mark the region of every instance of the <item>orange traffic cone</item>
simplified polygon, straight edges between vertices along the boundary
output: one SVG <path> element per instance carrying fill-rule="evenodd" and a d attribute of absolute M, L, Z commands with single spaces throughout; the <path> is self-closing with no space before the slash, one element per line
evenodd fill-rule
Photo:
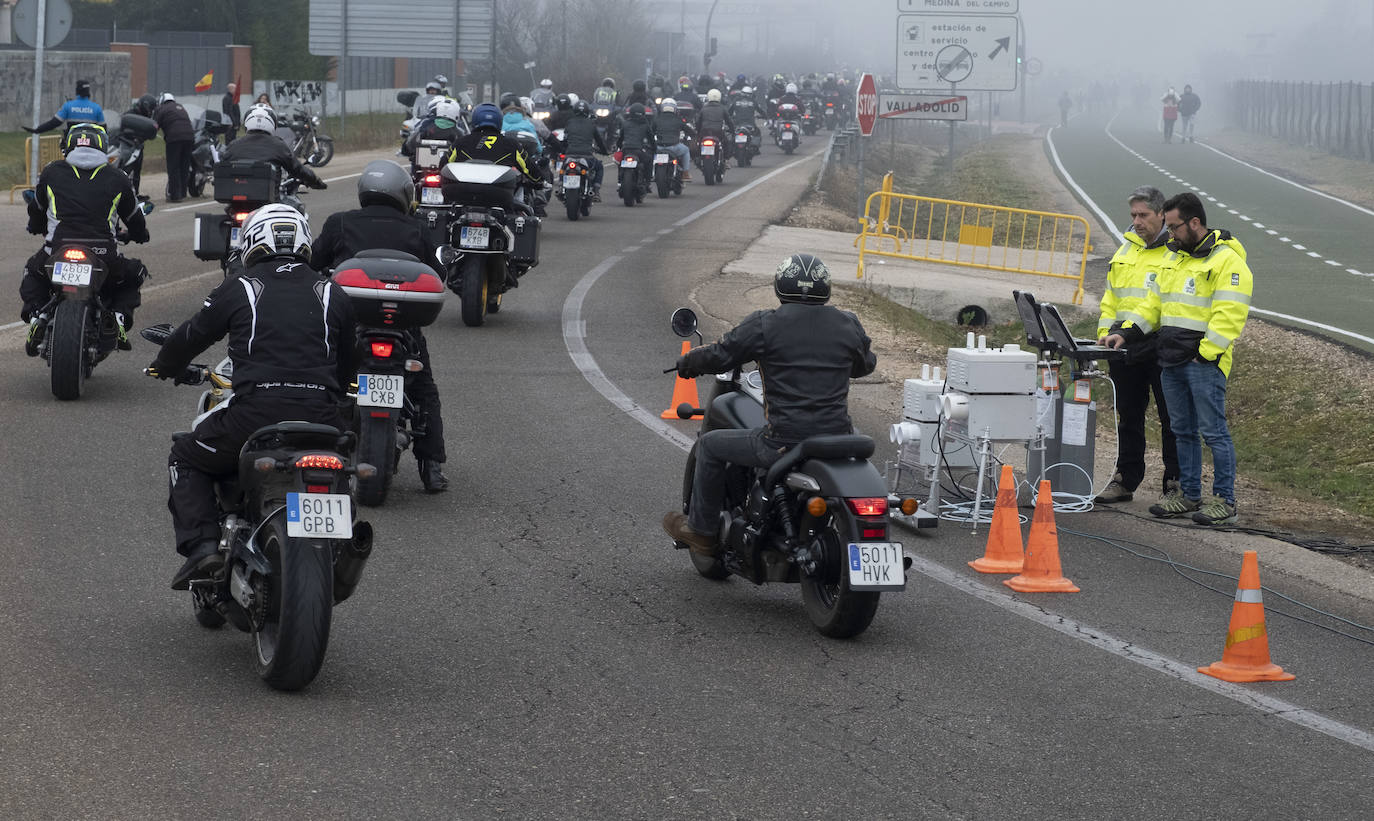
<path fill-rule="evenodd" d="M 1197 668 L 1199 672 L 1230 682 L 1285 681 L 1295 680 L 1296 676 L 1270 661 L 1256 551 L 1245 550 L 1222 660 L 1205 667 Z"/>
<path fill-rule="evenodd" d="M 675 382 L 670 406 L 659 415 L 664 419 L 680 419 L 677 409 L 680 404 L 686 403 L 693 408 L 698 408 L 700 402 L 697 387 L 695 380 L 684 379 L 680 376 L 675 376 Z M 683 340 L 681 354 L 689 353 L 691 347 L 689 341 Z"/>
<path fill-rule="evenodd" d="M 1027 542 L 1025 568 L 1019 576 L 1003 581 L 1004 584 L 1019 592 L 1051 592 L 1068 593 L 1081 592 L 1079 588 L 1062 575 L 1058 550 L 1057 531 L 1054 518 L 1051 486 L 1049 480 L 1042 480 L 1039 485 L 1038 497 Z"/>
<path fill-rule="evenodd" d="M 968 563 L 971 568 L 983 573 L 1018 573 L 1022 570 L 1024 558 L 1019 516 L 1017 508 L 1015 483 L 1011 466 L 1003 464 L 1001 472 L 993 515 L 984 557 Z"/>

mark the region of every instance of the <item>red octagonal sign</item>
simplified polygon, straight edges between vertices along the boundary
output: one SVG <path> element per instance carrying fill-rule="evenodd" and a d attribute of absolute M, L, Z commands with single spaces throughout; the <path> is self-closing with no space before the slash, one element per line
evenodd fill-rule
<path fill-rule="evenodd" d="M 878 114 L 878 97 L 873 74 L 864 73 L 860 81 L 857 90 L 856 110 L 858 123 L 863 136 L 867 137 L 872 135 Z"/>

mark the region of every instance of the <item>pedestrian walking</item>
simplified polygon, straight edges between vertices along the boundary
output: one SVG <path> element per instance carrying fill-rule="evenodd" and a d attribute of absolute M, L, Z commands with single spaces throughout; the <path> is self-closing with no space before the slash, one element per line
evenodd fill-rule
<path fill-rule="evenodd" d="M 191 169 L 195 132 L 190 117 L 182 106 L 177 102 L 172 94 L 164 92 L 152 117 L 162 132 L 166 148 L 166 162 L 168 179 L 167 188 L 168 202 L 181 202 L 187 196 L 187 182 Z"/>
<path fill-rule="evenodd" d="M 1152 515 L 1163 518 L 1189 516 L 1200 525 L 1234 524 L 1238 518 L 1234 487 L 1236 467 L 1235 451 L 1225 416 L 1225 399 L 1235 343 L 1244 328 L 1253 292 L 1253 279 L 1242 244 L 1226 230 L 1208 228 L 1203 204 L 1195 193 L 1179 194 L 1164 203 L 1165 225 L 1170 235 L 1168 262 L 1141 308 L 1141 320 L 1123 320 L 1120 331 L 1108 335 L 1104 343 L 1114 347 L 1133 344 L 1152 328 L 1158 327 L 1157 352 L 1171 425 L 1177 441 L 1180 488 L 1149 508 Z M 1212 496 L 1204 504 L 1201 497 L 1202 447 L 1204 439 L 1211 452 L 1214 470 Z"/>
<path fill-rule="evenodd" d="M 1193 92 L 1191 85 L 1185 85 L 1184 91 L 1179 100 L 1178 110 L 1181 121 L 1180 126 L 1180 141 L 1195 142 L 1194 135 L 1194 119 L 1201 106 L 1200 96 Z"/>
<path fill-rule="evenodd" d="M 1114 478 L 1094 501 L 1103 504 L 1131 501 L 1145 478 L 1146 414 L 1153 394 L 1162 435 L 1161 450 L 1164 465 L 1161 492 L 1165 494 L 1178 491 L 1179 468 L 1176 442 L 1170 423 L 1156 349 L 1157 335 L 1152 328 L 1129 347 L 1125 358 L 1110 362 L 1110 377 L 1114 386 L 1118 420 L 1118 453 Z M 1108 335 L 1119 331 L 1126 319 L 1144 323 L 1142 308 L 1167 261 L 1169 233 L 1164 226 L 1164 195 L 1154 186 L 1142 186 L 1132 191 L 1128 199 L 1132 226 L 1122 234 L 1124 241 L 1111 259 L 1106 287 L 1101 302 L 1097 336 L 1103 343 Z"/>
<path fill-rule="evenodd" d="M 1172 142 L 1172 136 L 1179 112 L 1179 97 L 1172 86 L 1161 99 L 1163 106 L 1163 124 L 1164 140 L 1167 144 Z"/>
<path fill-rule="evenodd" d="M 224 141 L 226 145 L 234 140 L 241 125 L 241 113 L 239 105 L 239 95 L 237 85 L 231 82 L 226 85 L 226 92 L 221 99 L 221 109 L 225 117 Z"/>

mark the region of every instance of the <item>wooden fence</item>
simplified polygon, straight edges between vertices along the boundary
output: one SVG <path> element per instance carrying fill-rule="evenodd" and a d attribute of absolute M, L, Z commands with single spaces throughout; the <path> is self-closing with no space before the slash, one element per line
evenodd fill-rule
<path fill-rule="evenodd" d="M 1228 90 L 1228 120 L 1230 125 L 1254 133 L 1273 137 L 1350 158 L 1374 161 L 1374 84 L 1261 81 L 1233 81 Z"/>

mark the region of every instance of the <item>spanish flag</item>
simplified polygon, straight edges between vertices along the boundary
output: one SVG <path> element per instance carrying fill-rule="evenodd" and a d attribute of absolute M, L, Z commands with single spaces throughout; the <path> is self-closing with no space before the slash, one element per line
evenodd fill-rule
<path fill-rule="evenodd" d="M 195 84 L 194 89 L 197 93 L 203 93 L 211 90 L 213 86 L 213 80 L 214 72 L 212 70 L 206 74 Z"/>

